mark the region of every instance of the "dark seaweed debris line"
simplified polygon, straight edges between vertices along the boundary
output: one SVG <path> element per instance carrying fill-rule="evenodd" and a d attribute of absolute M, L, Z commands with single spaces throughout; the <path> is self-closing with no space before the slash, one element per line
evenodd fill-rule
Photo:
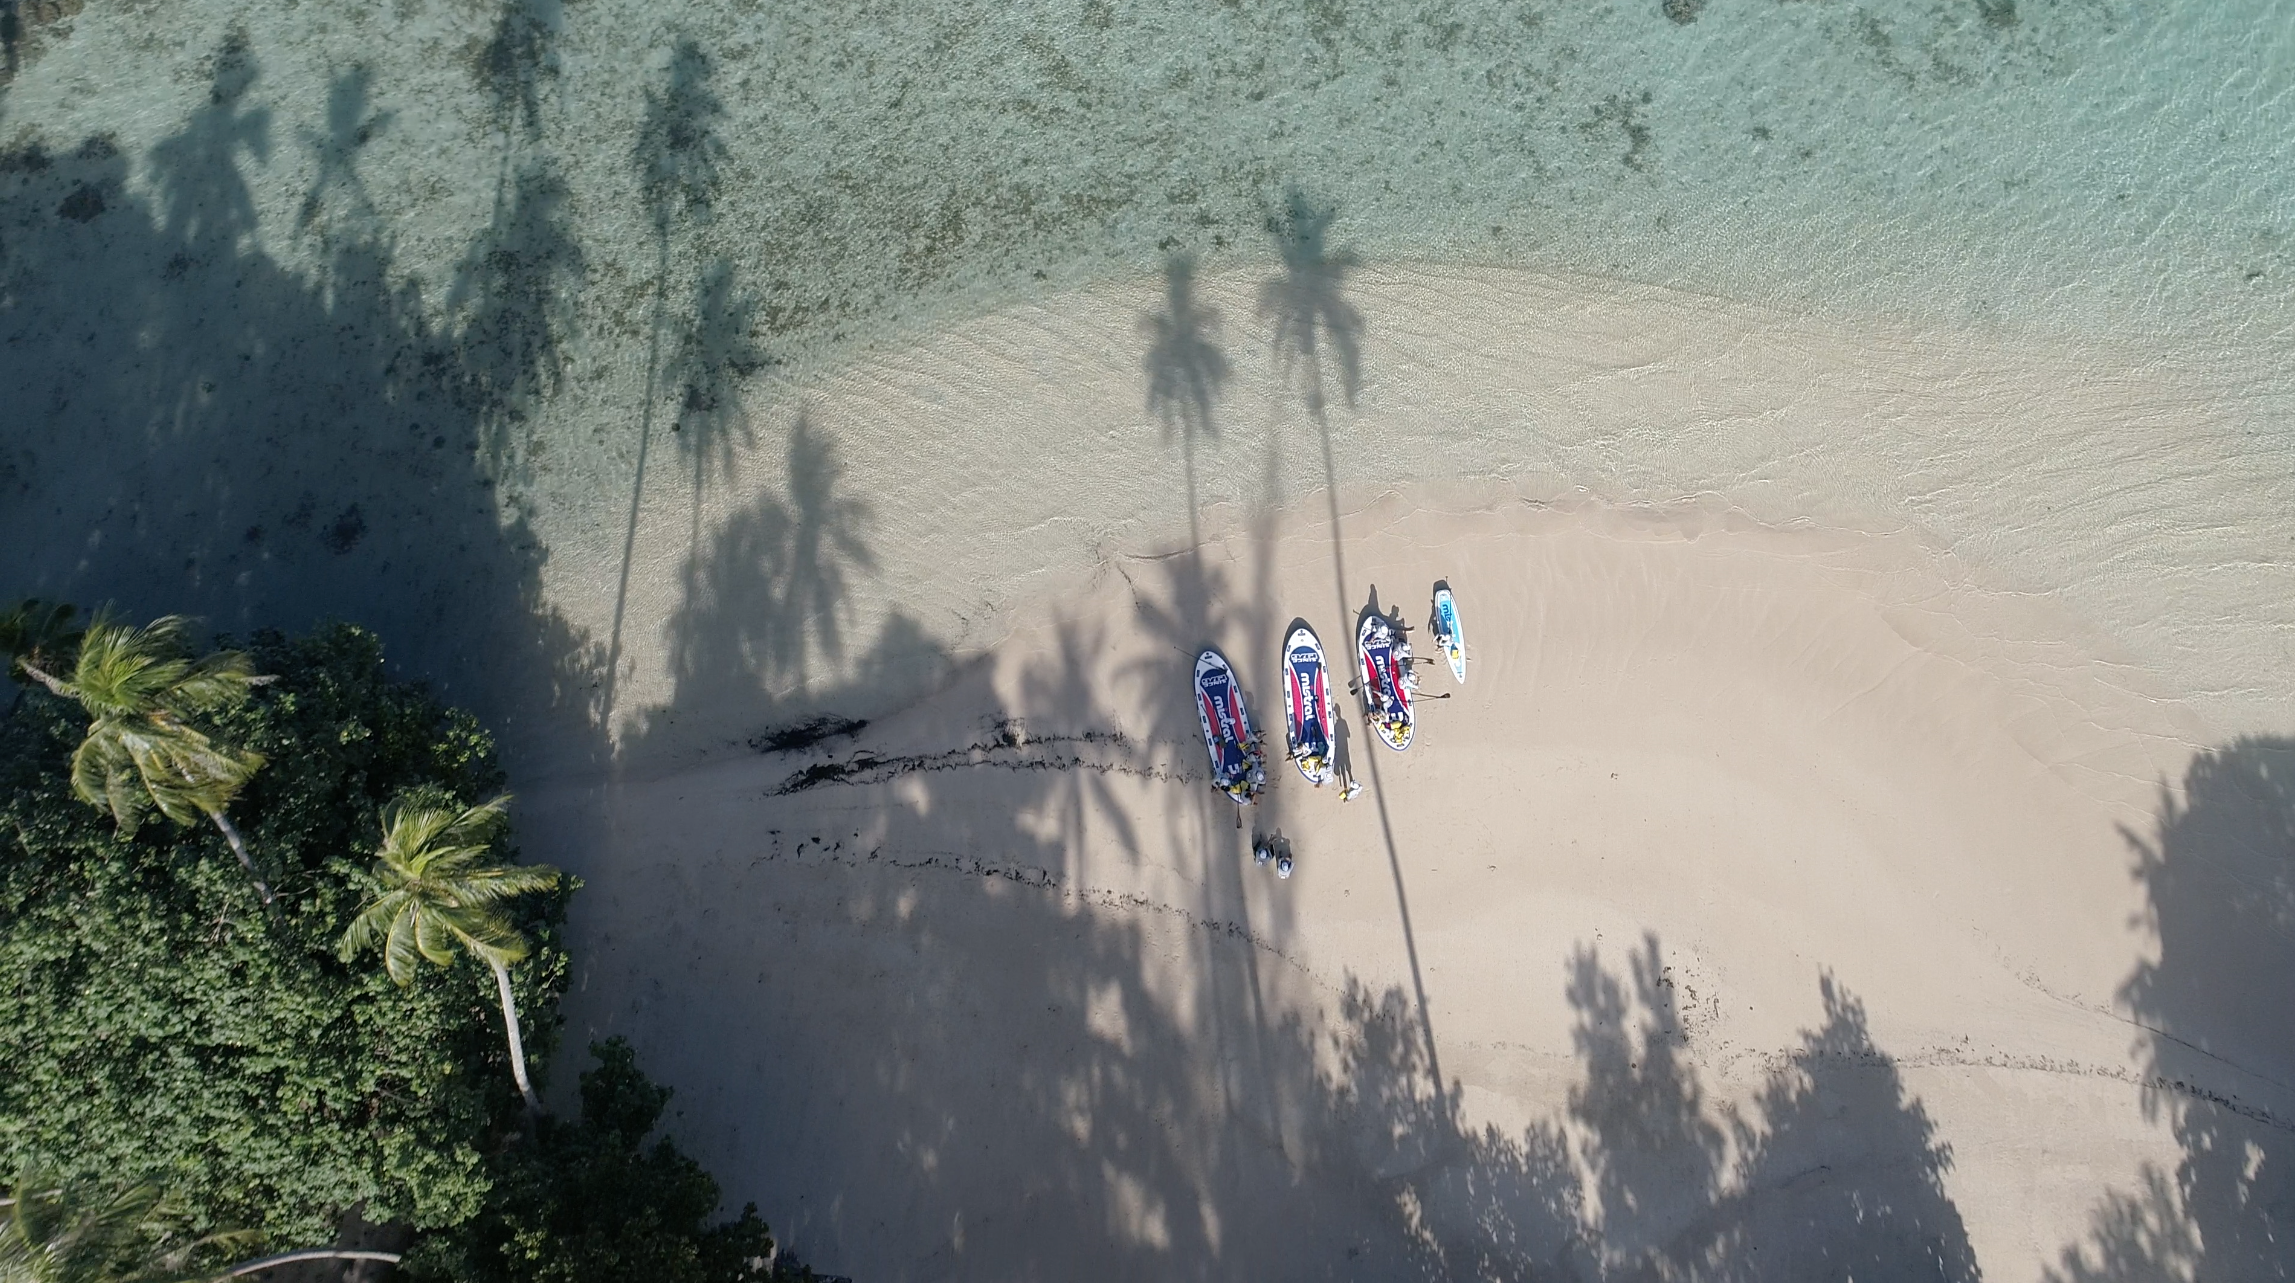
<path fill-rule="evenodd" d="M 868 720 L 823 713 L 762 731 L 748 741 L 749 747 L 761 753 L 785 754 L 808 749 L 831 739 L 857 737 L 869 724 Z"/>
<path fill-rule="evenodd" d="M 905 855 L 890 853 L 882 844 L 865 849 L 815 837 L 804 839 L 784 850 L 777 830 L 771 850 L 750 860 L 750 867 L 782 861 L 818 861 L 850 868 L 874 865 L 906 871 L 932 871 L 1007 882 L 1068 897 L 1096 907 L 1152 913 L 1181 920 L 1194 929 L 1239 942 L 1282 961 L 1326 990 L 1334 989 L 1301 960 L 1243 922 L 1202 914 L 1135 892 L 1076 885 L 1060 874 L 1037 866 L 1006 864 L 955 851 Z"/>
<path fill-rule="evenodd" d="M 997 736 L 959 748 L 931 753 L 886 756 L 865 750 L 846 760 L 812 764 L 792 774 L 767 796 L 786 796 L 827 784 L 860 785 L 879 783 L 905 775 L 982 768 L 1020 772 L 1084 770 L 1105 774 L 1121 774 L 1162 782 L 1197 782 L 1204 777 L 1184 769 L 1095 760 L 1073 753 L 1044 756 L 1013 756 L 1021 750 L 1060 745 L 1089 745 L 1128 749 L 1132 741 L 1119 731 L 1089 731 L 1075 734 L 1029 737 L 1009 723 L 1000 725 Z"/>

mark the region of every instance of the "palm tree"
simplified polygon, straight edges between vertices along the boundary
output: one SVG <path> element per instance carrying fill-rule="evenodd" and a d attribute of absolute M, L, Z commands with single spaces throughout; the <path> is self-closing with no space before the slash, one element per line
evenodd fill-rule
<path fill-rule="evenodd" d="M 556 887 L 560 874 L 554 867 L 495 864 L 487 860 L 510 798 L 506 795 L 463 809 L 396 801 L 383 811 L 384 836 L 373 872 L 382 890 L 365 903 L 340 940 L 345 961 L 381 940 L 387 974 L 400 986 L 411 985 L 422 958 L 443 966 L 452 963 L 457 945 L 487 964 L 494 974 L 500 998 L 514 1077 L 530 1115 L 541 1108 L 529 1081 L 507 966 L 526 957 L 530 945 L 496 907 L 512 897 Z"/>
<path fill-rule="evenodd" d="M 100 611 L 82 635 L 69 679 L 48 671 L 38 650 L 15 655 L 16 666 L 57 695 L 78 701 L 92 718 L 71 763 L 74 793 L 90 804 L 110 811 L 121 833 L 132 836 L 150 808 L 186 827 L 204 815 L 220 830 L 267 906 L 274 899 L 225 809 L 265 761 L 259 753 L 215 742 L 187 719 L 235 707 L 268 678 L 255 675 L 247 655 L 228 650 L 193 659 L 183 654 L 187 619 L 166 616 L 141 629 L 122 624 Z"/>
<path fill-rule="evenodd" d="M 20 1167 L 10 1197 L 0 1209 L 0 1283 L 156 1283 L 212 1277 L 186 1268 L 194 1253 L 248 1238 L 245 1234 L 211 1236 L 168 1249 L 164 1245 L 178 1212 L 154 1186 L 139 1184 L 105 1192 L 61 1181 L 47 1169 L 29 1161 Z"/>
<path fill-rule="evenodd" d="M 38 1163 L 27 1162 L 20 1167 L 9 1197 L 0 1199 L 0 1283 L 209 1283 L 254 1273 L 293 1261 L 323 1259 L 399 1261 L 399 1254 L 355 1249 L 307 1249 L 215 1268 L 190 1268 L 194 1257 L 241 1249 L 259 1236 L 247 1231 L 225 1231 L 170 1245 L 181 1211 L 155 1187 L 141 1183 L 107 1191 L 64 1181 Z"/>
<path fill-rule="evenodd" d="M 83 631 L 72 621 L 77 609 L 73 605 L 31 598 L 18 601 L 0 613 L 0 652 L 7 654 L 11 668 L 21 666 L 29 673 L 40 665 L 61 663 L 59 657 L 70 653 L 78 644 Z"/>

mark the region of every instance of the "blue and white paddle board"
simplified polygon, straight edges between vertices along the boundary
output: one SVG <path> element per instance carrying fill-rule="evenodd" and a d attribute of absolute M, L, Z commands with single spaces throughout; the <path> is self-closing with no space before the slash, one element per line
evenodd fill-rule
<path fill-rule="evenodd" d="M 1432 632 L 1446 659 L 1456 681 L 1462 685 L 1466 680 L 1466 654 L 1462 626 L 1452 590 L 1445 580 L 1436 582 L 1433 603 Z"/>

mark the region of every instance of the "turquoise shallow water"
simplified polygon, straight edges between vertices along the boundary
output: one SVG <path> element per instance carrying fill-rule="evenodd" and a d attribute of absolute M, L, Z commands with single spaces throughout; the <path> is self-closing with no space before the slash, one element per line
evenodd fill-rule
<path fill-rule="evenodd" d="M 899 316 L 922 319 L 1158 263 L 1168 252 L 1263 257 L 1265 215 L 1294 187 L 1338 213 L 1335 231 L 1360 256 L 1535 264 L 1778 302 L 1804 301 L 1946 321 L 2281 338 L 2295 279 L 2295 19 L 2270 0 L 2168 6 L 2115 0 L 1604 0 L 1594 3 L 1221 3 L 647 4 L 518 0 L 506 7 L 206 4 L 157 24 L 131 6 L 30 27 L 0 128 L 60 136 L 102 128 L 152 146 L 208 97 L 218 51 L 241 31 L 255 70 L 246 101 L 269 128 L 240 155 L 270 252 L 307 257 L 323 233 L 382 228 L 439 297 L 507 177 L 532 172 L 562 183 L 592 290 L 651 274 L 656 213 L 668 220 L 670 257 L 723 257 L 759 292 L 760 317 L 786 353 Z M 586 297 L 591 332 L 609 340 L 630 300 Z M 327 170 L 330 139 L 372 124 Z"/>
<path fill-rule="evenodd" d="M 472 699 L 576 708 L 586 725 L 615 700 L 598 668 L 677 625 L 625 618 L 633 590 L 672 581 L 729 502 L 816 501 L 832 481 L 875 513 L 874 552 L 801 609 L 827 619 L 870 583 L 897 599 L 939 572 L 939 529 L 902 529 L 885 496 L 914 493 L 922 423 L 792 425 L 815 377 L 996 309 L 1151 276 L 1184 255 L 1210 280 L 1277 270 L 1273 220 L 1313 229 L 1330 264 L 1515 266 L 1635 281 L 1914 332 L 2032 339 L 2059 351 L 2152 352 L 2197 369 L 2242 437 L 2240 486 L 2279 476 L 2295 389 L 2295 19 L 2269 0 L 2173 6 L 2113 0 L 1608 0 L 1592 3 L 684 3 L 572 0 L 336 5 L 297 0 L 93 5 L 20 3 L 0 115 L 0 400 L 21 412 L 0 456 L 0 541 L 27 548 L 31 590 L 199 612 L 229 628 L 347 615 L 383 626 L 417 671 L 467 675 L 487 648 L 542 646 L 572 673 L 547 690 Z M 1108 483 L 1086 512 L 1027 517 L 1076 527 L 1060 548 L 1020 550 L 967 600 L 1007 602 L 1049 561 L 1086 562 L 1107 532 L 1159 539 L 1182 523 L 1172 473 L 1071 428 L 1027 453 L 1073 459 Z M 1493 406 L 1468 459 L 1424 449 L 1379 477 L 1394 482 L 1558 467 L 1549 428 Z M 602 606 L 556 632 L 469 644 L 432 626 L 564 587 Z M 1587 442 L 1604 475 L 1660 497 L 1712 483 L 1668 470 L 1664 432 L 1632 459 Z M 2199 450 L 2071 484 L 2119 494 L 2221 465 Z M 1127 381 L 1072 418 L 1140 423 L 1144 389 Z M 1001 538 L 992 476 L 952 527 Z M 923 623 L 938 644 L 972 645 L 966 613 L 943 603 Z M 1137 372 L 1145 340 L 1124 329 L 1092 361 Z M 1257 319 L 1230 303 L 1233 351 L 1265 341 Z M 1788 459 L 1731 473 L 1742 490 L 1783 477 Z M 2225 519 L 2193 508 L 2159 518 L 2201 532 Z"/>

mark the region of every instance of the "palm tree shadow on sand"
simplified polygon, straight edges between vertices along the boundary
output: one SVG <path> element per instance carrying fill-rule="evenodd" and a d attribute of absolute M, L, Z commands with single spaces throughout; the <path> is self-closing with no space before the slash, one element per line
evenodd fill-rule
<path fill-rule="evenodd" d="M 1216 402 L 1232 370 L 1217 341 L 1220 313 L 1198 302 L 1194 285 L 1194 263 L 1181 255 L 1167 262 L 1165 310 L 1142 319 L 1142 327 L 1151 340 L 1144 362 L 1147 379 L 1147 407 L 1163 425 L 1167 441 L 1175 433 L 1186 439 L 1217 437 Z"/>
<path fill-rule="evenodd" d="M 721 257 L 708 262 L 696 284 L 689 320 L 671 362 L 671 380 L 678 409 L 672 428 L 679 450 L 692 462 L 694 521 L 698 533 L 701 499 L 710 482 L 730 477 L 740 449 L 755 444 L 755 433 L 745 403 L 741 384 L 771 363 L 764 349 L 756 340 L 761 300 L 741 284 L 732 262 Z"/>
<path fill-rule="evenodd" d="M 665 626 L 674 685 L 667 705 L 643 715 L 657 725 L 705 711 L 761 731 L 789 708 L 838 699 L 834 677 L 846 662 L 850 612 L 848 575 L 875 568 L 865 532 L 869 513 L 866 503 L 843 492 L 843 472 L 831 440 L 816 426 L 809 410 L 800 407 L 789 428 L 784 489 L 764 488 L 688 552 L 680 605 Z"/>
<path fill-rule="evenodd" d="M 2065 1246 L 2049 1278 L 2065 1283 L 2150 1279 L 2284 1279 L 2295 1269 L 2295 1119 L 2259 1102 L 2284 1099 L 2295 1074 L 2295 1029 L 2284 1018 L 2287 992 L 2295 979 L 2295 740 L 2254 736 L 2199 753 L 2187 768 L 2179 794 L 2163 785 L 2156 834 L 2122 831 L 2132 853 L 2132 875 L 2148 895 L 2143 925 L 2154 939 L 2154 957 L 2135 968 L 2119 996 L 2143 1032 L 2137 1048 L 2147 1067 L 2146 1110 L 2170 1123 L 2183 1155 L 2172 1172 L 2146 1164 L 2132 1190 L 2112 1192 L 2098 1203 L 2087 1240 Z"/>
<path fill-rule="evenodd" d="M 640 203 L 656 236 L 655 285 L 633 477 L 614 609 L 608 636 L 608 670 L 603 702 L 609 719 L 613 712 L 621 667 L 623 631 L 663 365 L 662 348 L 666 332 L 672 233 L 683 225 L 707 223 L 713 216 L 728 149 L 716 130 L 725 108 L 712 87 L 713 64 L 695 39 L 681 36 L 673 46 L 662 83 L 646 90 L 645 107 L 630 160 L 638 178 Z"/>

